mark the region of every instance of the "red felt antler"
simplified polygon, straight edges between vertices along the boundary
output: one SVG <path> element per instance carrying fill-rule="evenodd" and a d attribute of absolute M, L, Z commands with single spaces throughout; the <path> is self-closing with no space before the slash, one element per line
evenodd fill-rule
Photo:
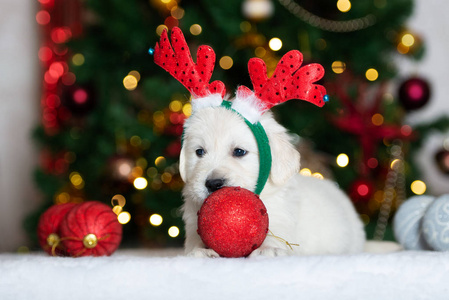
<path fill-rule="evenodd" d="M 255 95 L 261 102 L 265 110 L 291 99 L 301 99 L 312 103 L 320 107 L 324 105 L 325 101 L 323 98 L 326 94 L 326 90 L 322 85 L 312 84 L 321 79 L 324 75 L 324 68 L 318 64 L 310 64 L 300 68 L 303 61 L 301 52 L 294 50 L 285 54 L 279 62 L 271 78 L 267 78 L 267 73 L 266 66 L 263 60 L 258 58 L 253 58 L 249 60 L 248 67 L 250 76 L 253 86 Z M 253 93 L 246 86 L 240 86 L 238 92 L 242 95 L 249 95 Z"/>
<path fill-rule="evenodd" d="M 171 32 L 171 39 L 173 47 L 171 46 L 168 38 L 167 31 L 164 30 L 161 35 L 160 42 L 155 45 L 154 58 L 155 63 L 167 71 L 176 79 L 184 85 L 190 92 L 194 98 L 200 98 L 208 95 L 218 93 L 224 98 L 225 92 L 225 87 L 222 81 L 215 81 L 209 84 L 213 72 L 215 61 L 215 54 L 212 48 L 204 45 L 199 47 L 197 53 L 197 63 L 195 64 L 192 59 L 189 48 L 181 31 L 178 27 L 174 27 Z"/>

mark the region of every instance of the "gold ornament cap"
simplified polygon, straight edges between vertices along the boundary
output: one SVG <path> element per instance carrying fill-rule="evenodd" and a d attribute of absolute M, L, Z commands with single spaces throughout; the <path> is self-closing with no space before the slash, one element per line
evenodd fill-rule
<path fill-rule="evenodd" d="M 98 239 L 95 234 L 87 234 L 83 239 L 83 244 L 86 248 L 90 249 L 95 248 L 98 243 Z"/>
<path fill-rule="evenodd" d="M 60 237 L 56 233 L 52 233 L 48 235 L 47 240 L 47 244 L 52 247 L 58 245 L 60 241 Z"/>

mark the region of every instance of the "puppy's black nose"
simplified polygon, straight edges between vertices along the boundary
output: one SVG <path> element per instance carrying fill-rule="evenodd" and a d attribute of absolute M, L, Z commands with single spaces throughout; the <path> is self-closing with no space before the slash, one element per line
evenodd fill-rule
<path fill-rule="evenodd" d="M 205 185 L 210 193 L 214 192 L 223 187 L 225 182 L 224 179 L 207 179 Z"/>

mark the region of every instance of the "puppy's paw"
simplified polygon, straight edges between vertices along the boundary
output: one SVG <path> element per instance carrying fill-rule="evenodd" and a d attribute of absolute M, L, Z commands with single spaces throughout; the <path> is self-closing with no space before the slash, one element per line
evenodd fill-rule
<path fill-rule="evenodd" d="M 206 258 L 206 257 L 211 258 L 215 258 L 220 257 L 218 253 L 211 249 L 199 248 L 195 248 L 195 249 L 188 253 L 187 252 L 187 256 L 191 257 Z"/>
<path fill-rule="evenodd" d="M 259 256 L 275 257 L 280 256 L 285 256 L 292 255 L 293 252 L 289 250 L 279 248 L 271 247 L 260 247 L 252 252 L 249 257 L 251 258 Z"/>

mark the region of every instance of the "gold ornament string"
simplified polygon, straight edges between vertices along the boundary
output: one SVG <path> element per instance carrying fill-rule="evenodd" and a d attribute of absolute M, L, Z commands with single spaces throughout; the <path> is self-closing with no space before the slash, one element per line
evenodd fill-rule
<path fill-rule="evenodd" d="M 74 237 L 65 237 L 61 238 L 55 242 L 52 246 L 52 252 L 51 250 L 52 256 L 56 256 L 56 251 L 55 253 L 56 248 L 60 245 L 62 241 L 67 240 L 71 240 L 83 242 L 84 245 L 84 238 L 88 235 L 82 238 Z M 75 253 L 74 257 L 78 257 L 83 254 L 86 250 L 87 248 L 88 247 L 84 246 L 83 249 L 76 254 Z M 106 234 L 106 235 L 98 239 L 97 238 L 97 242 L 104 240 L 110 237 L 110 234 Z M 95 243 L 95 246 L 91 248 L 93 248 L 97 245 Z"/>
<path fill-rule="evenodd" d="M 271 230 L 268 230 L 269 234 L 266 236 L 270 236 L 273 237 L 282 242 L 286 244 L 291 250 L 292 251 L 293 251 L 293 247 L 291 246 L 299 246 L 299 244 L 295 244 L 291 243 L 284 239 L 280 237 L 273 234 Z"/>
<path fill-rule="evenodd" d="M 332 32 L 352 32 L 360 30 L 365 29 L 372 26 L 376 23 L 376 18 L 373 14 L 369 14 L 364 17 L 358 18 L 352 20 L 344 21 L 336 21 L 323 18 L 316 15 L 310 12 L 296 3 L 292 0 L 278 0 L 280 4 L 296 17 L 308 24 L 319 29 Z"/>

